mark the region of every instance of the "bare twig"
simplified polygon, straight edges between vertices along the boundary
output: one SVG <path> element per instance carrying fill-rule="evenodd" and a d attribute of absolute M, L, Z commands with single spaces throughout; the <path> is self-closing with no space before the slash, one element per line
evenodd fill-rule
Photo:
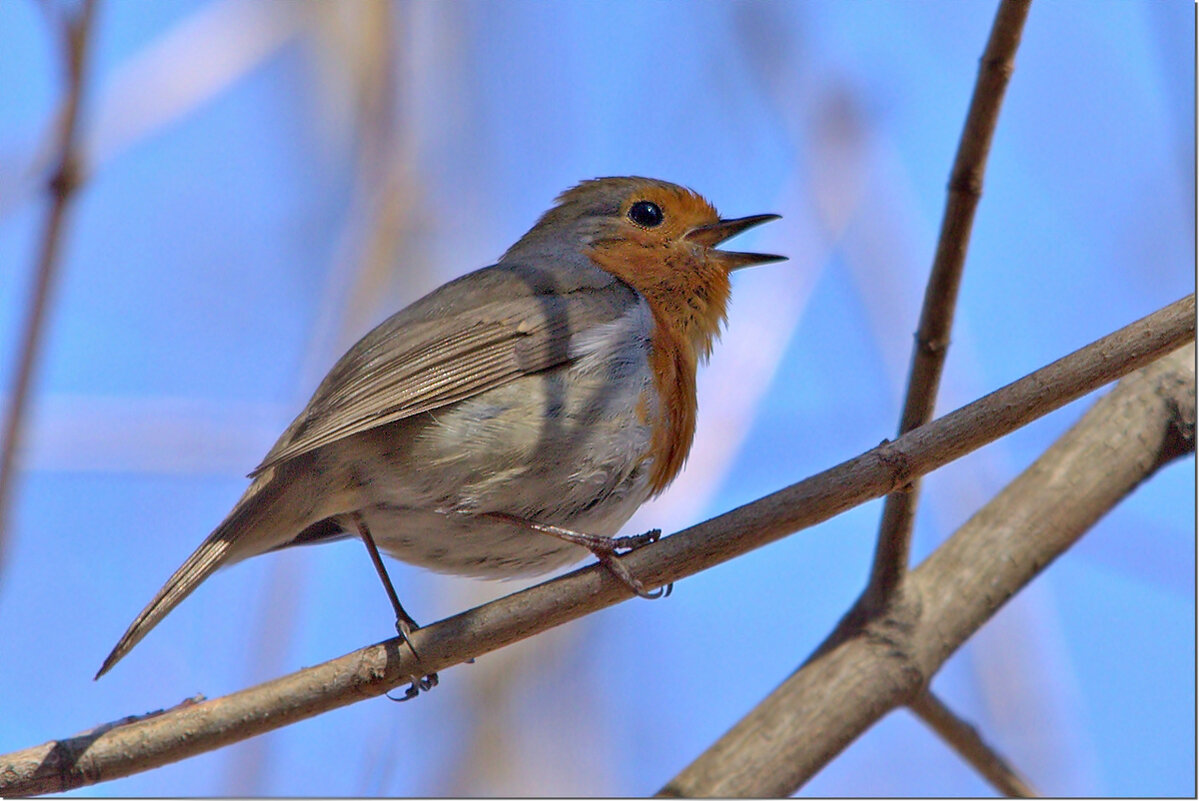
<path fill-rule="evenodd" d="M 975 727 L 960 718 L 930 690 L 921 693 L 908 707 L 984 777 L 997 791 L 1009 797 L 1031 798 L 1037 795 L 1015 769 L 985 741 Z"/>
<path fill-rule="evenodd" d="M 58 267 L 68 208 L 80 181 L 80 166 L 78 162 L 79 114 L 84 88 L 87 50 L 96 6 L 95 0 L 86 0 L 79 12 L 65 23 L 64 49 L 66 78 L 65 102 L 55 147 L 56 163 L 48 183 L 51 207 L 40 243 L 36 275 L 27 318 L 18 352 L 18 365 L 5 416 L 3 440 L 0 449 L 0 569 L 3 565 L 6 537 L 6 522 L 16 468 L 16 458 L 31 385 L 40 350 L 46 309 Z"/>
<path fill-rule="evenodd" d="M 661 791 L 667 796 L 785 796 L 794 792 L 858 736 L 888 712 L 917 698 L 946 659 L 1009 599 L 1088 530 L 1094 522 L 1168 460 L 1195 451 L 1195 351 L 1192 345 L 1129 377 L 1097 404 L 1042 456 L 977 513 L 905 579 L 885 614 L 866 618 L 846 636 L 840 626 L 812 658 Z M 941 425 L 961 412 L 955 412 L 897 440 L 897 444 Z"/>
<path fill-rule="evenodd" d="M 950 339 L 956 301 L 977 203 L 981 196 L 987 158 L 1006 87 L 1014 69 L 1014 60 L 1031 0 L 1002 0 L 982 58 L 974 92 L 949 182 L 949 193 L 934 261 L 925 294 L 899 432 L 903 434 L 931 420 Z M 868 592 L 868 602 L 880 607 L 898 584 L 908 565 L 914 514 L 919 495 L 919 481 L 914 481 L 906 491 L 890 494 L 885 502 Z"/>
<path fill-rule="evenodd" d="M 226 745 L 387 691 L 420 676 L 441 670 L 627 599 L 630 591 L 603 566 L 590 566 L 415 631 L 411 637 L 421 659 L 396 638 L 226 697 L 91 736 L 67 739 L 0 756 L 0 795 L 55 792 L 132 774 Z M 676 581 L 829 518 L 864 501 L 881 496 L 1193 340 L 1195 333 L 1195 300 L 1193 294 L 936 421 L 815 476 L 626 555 L 621 560 L 650 589 Z M 907 658 L 898 664 L 915 679 L 898 685 L 899 692 L 880 694 L 875 683 L 890 680 L 894 656 L 870 653 L 879 643 L 872 637 L 857 638 L 815 665 L 822 671 L 834 664 L 869 684 L 843 693 L 843 679 L 837 672 L 824 677 L 826 692 L 814 707 L 881 710 L 909 700 L 921 683 L 997 606 L 1050 560 L 1029 538 L 1024 558 L 999 560 L 971 551 L 969 587 L 960 587 L 953 572 L 966 567 L 939 556 L 953 543 L 945 545 L 913 575 L 918 588 L 930 583 L 929 574 L 957 594 L 950 603 L 925 603 L 932 620 L 958 615 L 958 628 L 921 641 L 923 659 L 914 670 Z M 828 736 L 827 759 L 851 740 L 871 716 L 855 714 L 855 724 L 829 733 L 819 724 L 810 730 Z M 1018 566 L 1018 571 L 995 578 L 978 574 L 997 567 Z M 846 653 L 865 662 L 844 662 Z M 940 587 L 927 587 L 930 599 Z M 948 652 L 934 649 L 951 642 Z M 1005 588 L 998 598 L 991 587 Z M 816 769 L 809 758 L 805 770 Z"/>

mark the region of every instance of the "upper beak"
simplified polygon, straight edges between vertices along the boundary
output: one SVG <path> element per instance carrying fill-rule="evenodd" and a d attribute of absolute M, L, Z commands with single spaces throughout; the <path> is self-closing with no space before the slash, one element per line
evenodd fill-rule
<path fill-rule="evenodd" d="M 736 219 L 720 220 L 713 224 L 693 229 L 684 235 L 684 239 L 711 248 L 757 225 L 782 218 L 776 214 L 760 214 Z M 748 266 L 785 260 L 789 257 L 776 255 L 713 250 L 712 255 L 718 257 L 719 261 L 730 271 Z"/>

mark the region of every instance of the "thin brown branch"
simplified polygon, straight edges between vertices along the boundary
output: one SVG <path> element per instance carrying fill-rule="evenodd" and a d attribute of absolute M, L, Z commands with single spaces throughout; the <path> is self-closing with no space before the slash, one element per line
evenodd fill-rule
<path fill-rule="evenodd" d="M 18 361 L 13 387 L 9 395 L 0 448 L 0 570 L 4 562 L 8 509 L 15 481 L 16 461 L 24 420 L 45 326 L 44 320 L 59 262 L 68 209 L 80 181 L 78 157 L 79 113 L 85 84 L 87 53 L 96 5 L 95 0 L 86 0 L 78 13 L 65 22 L 64 51 L 66 86 L 64 106 L 55 144 L 56 162 L 47 186 L 51 199 L 50 210 L 40 243 L 34 284 L 18 351 Z"/>
<path fill-rule="evenodd" d="M 785 796 L 794 792 L 858 736 L 888 712 L 917 698 L 943 663 L 1010 598 L 1069 547 L 1103 515 L 1170 458 L 1195 451 L 1195 350 L 1192 345 L 1123 380 L 1048 450 L 909 575 L 884 614 L 863 619 L 848 636 L 840 625 L 814 656 L 661 791 L 666 796 Z M 959 411 L 897 439 L 897 443 L 942 425 Z"/>
<path fill-rule="evenodd" d="M 25 795 L 59 791 L 129 775 L 226 745 L 387 691 L 416 677 L 444 669 L 630 598 L 628 589 L 602 566 L 590 566 L 444 620 L 412 633 L 421 661 L 396 638 L 238 693 L 98 734 L 67 739 L 0 756 L 0 795 Z M 650 589 L 680 580 L 885 494 L 1195 339 L 1195 297 L 1191 295 L 1159 311 L 919 429 L 810 478 L 624 556 L 622 561 Z M 921 673 L 915 670 L 916 681 L 903 684 L 894 697 L 833 693 L 823 696 L 820 704 L 856 710 L 865 700 L 878 709 L 910 700 Z M 958 586 L 942 567 L 936 578 L 961 595 L 955 606 L 973 609 L 964 598 L 992 585 L 978 578 L 974 593 Z M 850 650 L 842 647 L 816 668 L 837 664 L 864 678 L 880 671 L 859 671 L 841 657 Z M 850 727 L 843 736 L 834 732 L 833 754 L 861 730 Z M 972 630 L 969 619 L 961 624 L 957 645 Z M 827 676 L 828 688 L 840 689 L 839 675 Z M 873 640 L 866 638 L 847 646 L 870 649 Z M 976 556 L 984 568 L 1002 560 Z M 927 583 L 928 568 L 912 574 Z M 878 658 L 867 650 L 865 666 Z M 823 723 L 810 731 L 824 733 Z"/>
<path fill-rule="evenodd" d="M 922 693 L 909 704 L 909 708 L 917 715 L 999 792 L 1008 797 L 1029 798 L 1037 796 L 1028 784 L 1001 755 L 984 740 L 976 728 L 959 717 L 930 690 Z"/>
<path fill-rule="evenodd" d="M 1015 57 L 1031 0 L 1002 0 L 983 55 L 968 114 L 950 177 L 948 197 L 934 260 L 925 295 L 916 339 L 899 434 L 908 432 L 931 420 L 949 344 L 957 296 L 976 209 L 982 192 L 986 163 L 1004 94 L 1014 69 Z M 914 517 L 920 486 L 917 480 L 905 491 L 891 494 L 885 501 L 867 599 L 879 607 L 894 590 L 907 569 Z"/>
<path fill-rule="evenodd" d="M 1015 56 L 1032 0 L 1001 0 L 981 62 L 968 114 L 951 173 L 939 241 L 926 290 L 915 345 L 899 433 L 907 433 L 932 419 L 949 344 L 955 308 L 974 218 L 984 182 L 986 163 L 1005 92 L 1015 67 Z M 917 479 L 904 491 L 886 496 L 870 578 L 860 605 L 865 614 L 884 608 L 906 574 L 921 483 Z M 911 707 L 998 789 L 1008 795 L 1026 796 L 1031 794 L 1009 765 L 990 751 L 976 731 L 959 720 L 927 691 Z"/>

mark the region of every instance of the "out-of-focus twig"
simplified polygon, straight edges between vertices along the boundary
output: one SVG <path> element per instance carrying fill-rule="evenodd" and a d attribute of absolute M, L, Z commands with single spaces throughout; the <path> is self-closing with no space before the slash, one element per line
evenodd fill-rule
<path fill-rule="evenodd" d="M 86 0 L 76 14 L 65 19 L 63 41 L 65 69 L 65 98 L 54 149 L 56 154 L 55 165 L 49 179 L 50 209 L 40 242 L 36 265 L 36 274 L 18 352 L 17 368 L 5 415 L 2 442 L 0 446 L 0 569 L 3 565 L 7 537 L 7 521 L 17 466 L 16 458 L 33 378 L 36 368 L 45 326 L 44 320 L 60 259 L 69 206 L 80 183 L 82 170 L 78 156 L 79 119 L 86 74 L 87 51 L 95 14 L 96 0 Z"/>
<path fill-rule="evenodd" d="M 909 704 L 909 708 L 915 713 L 999 792 L 1009 797 L 1030 798 L 1037 795 L 1010 764 L 983 739 L 976 728 L 959 717 L 931 691 L 927 690 Z"/>
<path fill-rule="evenodd" d="M 955 306 L 976 207 L 981 196 L 985 166 L 1004 93 L 1014 68 L 1014 60 L 1031 0 L 1002 0 L 983 55 L 971 103 L 949 182 L 949 192 L 936 253 L 924 299 L 899 433 L 903 434 L 931 420 L 948 347 Z M 902 492 L 892 494 L 886 499 L 867 596 L 873 606 L 880 606 L 895 589 L 907 568 L 919 484 L 918 480 Z"/>
<path fill-rule="evenodd" d="M 99 736 L 56 741 L 0 756 L 0 794 L 23 795 L 61 791 L 139 772 L 232 743 L 370 697 L 630 598 L 627 588 L 601 565 L 592 565 L 415 631 L 412 650 L 399 637 L 236 694 L 107 731 Z M 620 557 L 650 590 L 707 569 L 884 494 L 1194 340 L 1195 296 L 1191 295 L 942 418 L 817 475 Z M 809 726 L 807 752 L 795 754 L 793 733 L 774 731 L 782 760 L 797 760 L 752 777 L 780 794 L 822 765 L 889 708 L 912 699 L 926 678 L 1009 597 L 1073 541 L 1074 530 L 1059 519 L 1056 505 L 1044 517 L 1051 530 L 1018 531 L 1020 547 L 1007 547 L 1008 559 L 994 559 L 996 526 L 972 538 L 956 536 L 912 574 L 930 622 L 922 629 L 891 628 L 889 620 L 838 646 L 797 674 L 809 693 L 797 712 L 788 706 L 785 713 Z M 699 783 L 678 779 L 667 789 L 674 793 L 706 788 L 709 779 L 742 772 L 723 766 L 714 773 L 702 770 Z M 1065 509 L 1061 488 L 1037 476 L 1032 489 L 1055 493 L 1054 503 Z M 1126 438 L 1125 445 L 1152 446 L 1148 436 Z M 997 534 L 1010 536 L 1012 518 L 1003 518 Z M 1193 450 L 1194 407 L 1191 403 L 1190 443 Z M 824 677 L 812 688 L 810 677 Z"/>
<path fill-rule="evenodd" d="M 213 0 L 198 7 L 114 67 L 96 91 L 97 109 L 83 145 L 87 163 L 98 171 L 130 149 L 156 137 L 224 93 L 281 50 L 302 28 L 307 4 L 239 2 L 235 0 Z"/>

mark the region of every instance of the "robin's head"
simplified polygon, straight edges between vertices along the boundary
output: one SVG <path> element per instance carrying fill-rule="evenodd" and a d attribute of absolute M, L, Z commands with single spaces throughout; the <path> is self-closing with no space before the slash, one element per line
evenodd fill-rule
<path fill-rule="evenodd" d="M 534 249 L 544 255 L 582 252 L 595 264 L 643 294 L 659 324 L 668 327 L 682 335 L 700 357 L 706 357 L 725 317 L 730 287 L 729 272 L 742 267 L 783 260 L 781 256 L 718 250 L 715 246 L 755 225 L 779 218 L 770 214 L 722 220 L 712 205 L 701 196 L 685 187 L 659 180 L 637 177 L 615 177 L 587 180 L 560 195 L 557 203 L 506 255 Z"/>

